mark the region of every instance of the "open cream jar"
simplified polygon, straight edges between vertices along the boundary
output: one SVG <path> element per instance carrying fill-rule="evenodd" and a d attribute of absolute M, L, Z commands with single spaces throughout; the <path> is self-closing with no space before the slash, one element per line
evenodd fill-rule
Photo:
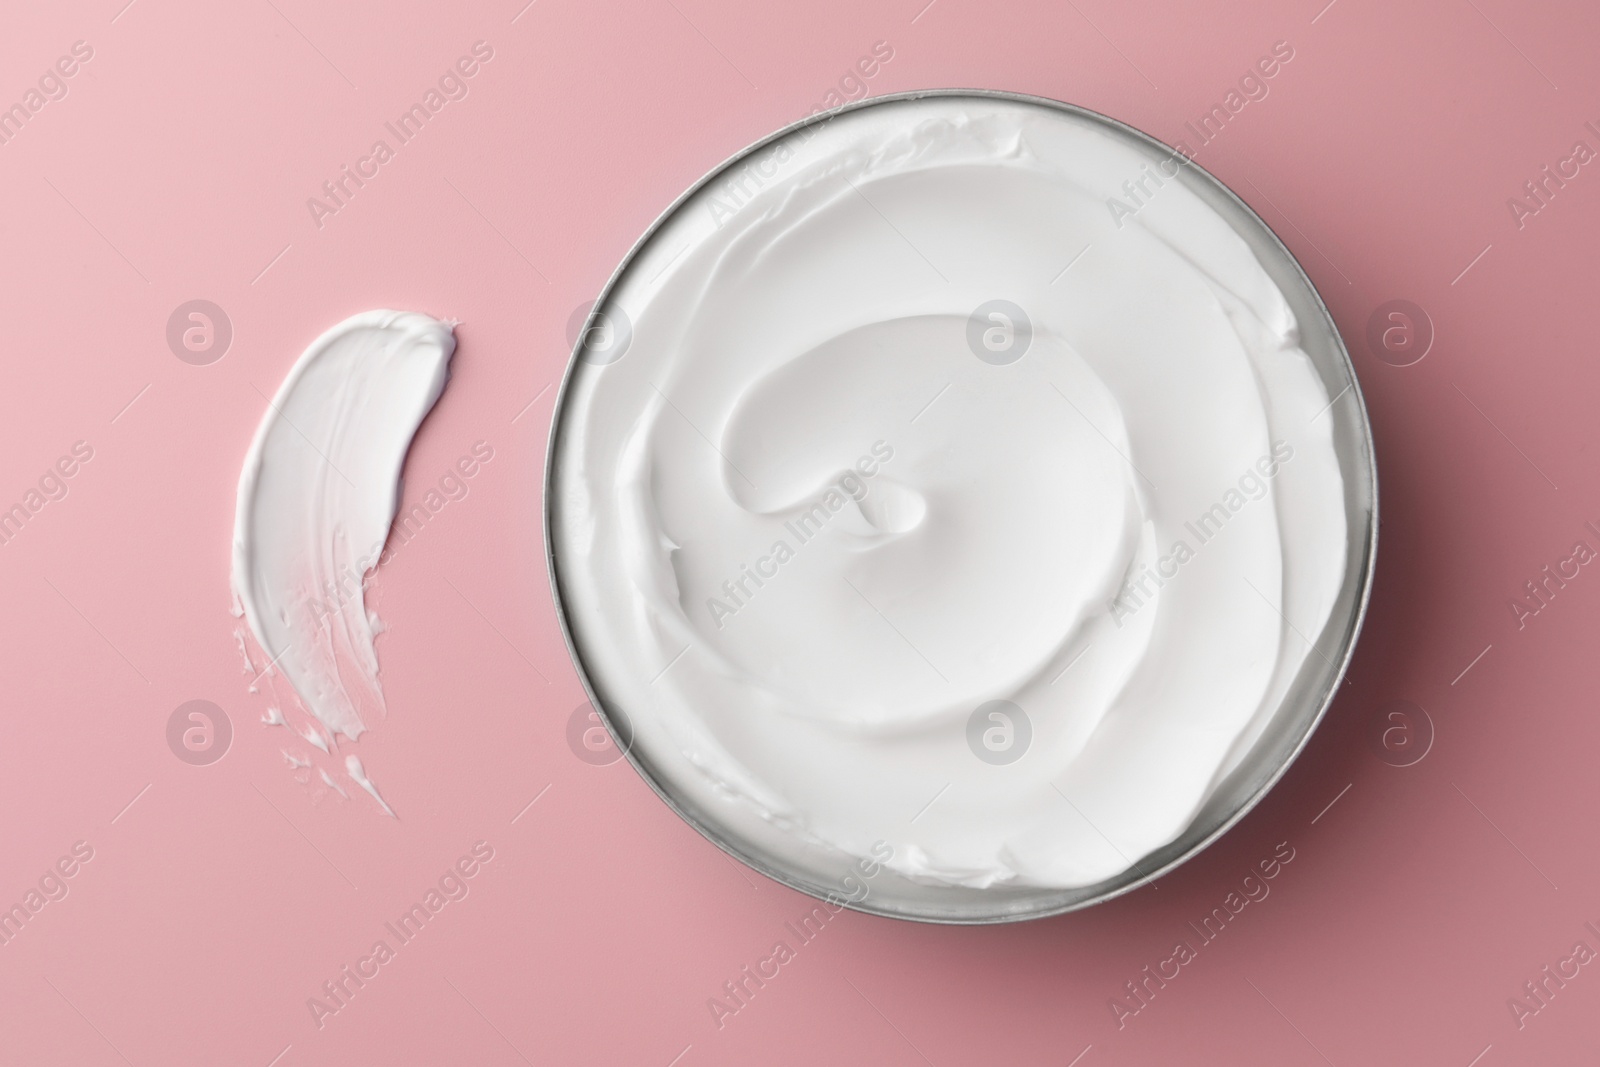
<path fill-rule="evenodd" d="M 1365 413 L 1343 345 L 1309 281 L 1261 221 L 1209 175 L 1140 133 L 1078 108 L 1004 94 L 942 91 L 875 100 L 782 131 L 717 170 L 670 209 L 617 270 L 579 344 L 557 403 L 546 486 L 548 548 L 558 604 L 579 671 L 639 770 L 677 811 L 735 856 L 790 885 L 870 912 L 937 921 L 986 922 L 1053 914 L 1122 893 L 1193 853 L 1247 811 L 1301 748 L 1342 675 L 1365 604 L 1376 534 L 1376 483 Z"/>

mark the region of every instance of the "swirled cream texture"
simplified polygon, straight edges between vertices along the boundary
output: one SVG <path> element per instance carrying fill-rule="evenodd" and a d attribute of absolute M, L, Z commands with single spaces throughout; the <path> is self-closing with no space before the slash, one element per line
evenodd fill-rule
<path fill-rule="evenodd" d="M 1081 887 L 1115 876 L 1180 835 L 1221 780 L 1245 760 L 1326 624 L 1346 567 L 1343 485 L 1332 443 L 1327 391 L 1302 350 L 1287 301 L 1230 225 L 1179 181 L 1151 182 L 1134 218 L 1107 210 L 1150 161 L 1107 126 L 1022 102 L 928 97 L 849 112 L 756 154 L 749 181 L 712 183 L 686 201 L 639 252 L 606 303 L 611 349 L 578 360 L 566 388 L 552 469 L 554 568 L 575 648 L 603 704 L 631 719 L 636 756 L 693 815 L 748 854 L 803 868 L 892 846 L 891 870 L 924 885 Z"/>

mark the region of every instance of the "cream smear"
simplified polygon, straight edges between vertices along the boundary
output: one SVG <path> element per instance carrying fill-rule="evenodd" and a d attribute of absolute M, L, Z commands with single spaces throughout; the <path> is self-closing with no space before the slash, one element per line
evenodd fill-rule
<path fill-rule="evenodd" d="M 380 310 L 355 315 L 324 333 L 305 350 L 269 404 L 241 472 L 233 542 L 232 582 L 236 614 L 243 614 L 270 669 L 288 680 L 305 712 L 304 722 L 288 722 L 280 709 L 269 709 L 268 725 L 284 725 L 325 754 L 337 748 L 339 736 L 355 741 L 385 711 L 374 639 L 382 626 L 365 601 L 365 582 L 382 551 L 401 498 L 401 471 L 414 434 L 444 389 L 455 344 L 453 324 L 415 313 Z M 344 760 L 344 773 L 392 815 L 355 755 Z"/>
<path fill-rule="evenodd" d="M 1345 574 L 1347 519 L 1325 388 L 1302 349 L 1290 306 L 1241 237 L 1191 190 L 1105 125 L 1055 110 L 999 99 L 932 97 L 850 111 L 755 153 L 748 171 L 693 193 L 638 252 L 606 301 L 607 327 L 627 345 L 578 359 L 566 385 L 551 470 L 552 567 L 576 653 L 604 707 L 631 720 L 635 756 L 697 822 L 773 868 L 818 870 L 840 858 L 892 855 L 886 866 L 923 886 L 1087 886 L 1119 874 L 1181 834 L 1225 776 L 1243 763 L 1322 633 Z M 1107 210 L 1143 179 L 1139 212 Z"/>

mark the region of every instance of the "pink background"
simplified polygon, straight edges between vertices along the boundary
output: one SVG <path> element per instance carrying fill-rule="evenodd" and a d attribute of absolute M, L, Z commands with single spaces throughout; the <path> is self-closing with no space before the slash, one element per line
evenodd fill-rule
<path fill-rule="evenodd" d="M 1600 7 L 1484 0 L 1127 5 L 909 0 L 760 5 L 711 0 L 322 4 L 301 0 L 73 0 L 12 9 L 0 45 L 0 103 L 11 103 L 79 39 L 94 55 L 0 152 L 0 290 L 8 324 L 0 414 L 0 506 L 10 507 L 80 439 L 95 455 L 0 552 L 0 676 L 6 684 L 0 807 L 0 904 L 18 900 L 78 840 L 95 855 L 0 953 L 0 1061 L 9 1064 L 814 1064 L 1564 1064 L 1600 1046 L 1600 966 L 1585 967 L 1520 1028 L 1506 1002 L 1600 927 L 1600 855 L 1596 848 L 1600 571 L 1587 567 L 1520 630 L 1509 600 L 1600 520 L 1592 314 L 1600 232 L 1600 171 L 1587 166 L 1519 229 L 1506 202 L 1600 124 Z M 1322 291 L 1353 351 L 1378 444 L 1385 521 L 1371 613 L 1345 689 L 1298 765 L 1242 825 L 1158 886 L 1076 915 L 1007 928 L 950 929 L 843 913 L 720 1029 L 706 1002 L 781 939 L 812 902 L 737 866 L 673 816 L 627 766 L 583 763 L 565 739 L 581 690 L 557 633 L 542 562 L 539 487 L 555 382 L 567 357 L 566 323 L 660 210 L 715 162 L 815 106 L 879 40 L 895 54 L 866 84 L 872 94 L 934 86 L 989 86 L 1075 101 L 1173 142 L 1279 40 L 1295 57 L 1198 157 L 1276 227 Z M 461 319 L 453 381 L 409 456 L 407 497 L 414 501 L 480 439 L 496 456 L 374 579 L 389 716 L 358 748 L 402 819 L 295 781 L 241 669 L 228 608 L 228 552 L 236 476 L 265 401 L 309 339 L 347 314 L 381 305 Z M 469 87 L 319 230 L 305 202 L 480 39 L 495 51 Z M 478 840 L 495 850 L 470 887 L 319 1029 L 306 1004 Z M 1121 1028 L 1107 1002 L 1173 948 L 1280 841 L 1296 856 L 1219 937 Z M 1417 302 L 1437 331 L 1427 358 L 1407 368 L 1380 362 L 1365 344 L 1369 315 L 1391 298 Z M 172 709 L 197 697 L 223 706 L 236 735 L 220 763 L 185 765 L 164 739 Z M 168 314 L 195 297 L 224 307 L 235 337 L 221 361 L 193 367 L 167 348 Z M 1426 708 L 1437 734 L 1423 761 L 1397 769 L 1372 747 L 1383 707 L 1398 699 Z"/>

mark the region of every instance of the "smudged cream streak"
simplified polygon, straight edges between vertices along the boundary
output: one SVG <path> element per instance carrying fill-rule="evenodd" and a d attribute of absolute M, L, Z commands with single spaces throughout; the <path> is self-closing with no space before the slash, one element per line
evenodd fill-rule
<path fill-rule="evenodd" d="M 305 722 L 287 722 L 279 709 L 270 710 L 267 723 L 284 725 L 327 754 L 337 748 L 341 737 L 353 742 L 385 712 L 375 641 L 382 624 L 365 603 L 364 580 L 379 558 L 401 498 L 401 473 L 413 436 L 445 387 L 455 346 L 453 324 L 415 313 L 378 310 L 356 315 L 327 331 L 306 349 L 268 406 L 241 472 L 234 533 L 232 579 L 235 613 L 245 617 L 269 670 L 287 678 L 306 714 Z M 354 754 L 345 759 L 343 772 L 393 815 Z"/>

